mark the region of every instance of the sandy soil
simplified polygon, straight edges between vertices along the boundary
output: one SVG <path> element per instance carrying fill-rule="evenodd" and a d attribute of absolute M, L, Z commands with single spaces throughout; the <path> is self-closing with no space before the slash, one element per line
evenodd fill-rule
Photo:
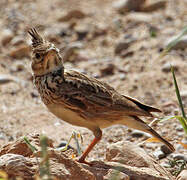
<path fill-rule="evenodd" d="M 18 78 L 19 82 L 13 82 L 0 84 L 0 145 L 4 144 L 26 134 L 36 132 L 43 133 L 52 138 L 57 145 L 63 140 L 67 140 L 71 135 L 72 131 L 80 132 L 84 140 L 82 146 L 84 150 L 94 136 L 89 130 L 79 127 L 72 126 L 60 120 L 50 113 L 42 103 L 32 83 L 32 77 L 30 65 L 31 60 L 29 54 L 23 54 L 18 57 L 11 54 L 20 50 L 20 46 L 27 48 L 30 43 L 29 37 L 26 31 L 31 27 L 36 27 L 46 38 L 52 42 L 63 51 L 64 47 L 78 40 L 81 36 L 81 32 L 87 33 L 86 37 L 79 41 L 81 48 L 77 53 L 78 58 L 65 62 L 65 67 L 78 70 L 98 78 L 107 82 L 114 87 L 121 93 L 134 97 L 146 103 L 160 108 L 164 113 L 155 115 L 162 118 L 166 115 L 172 115 L 179 111 L 172 79 L 171 73 L 164 69 L 167 63 L 174 64 L 177 69 L 176 73 L 179 86 L 182 92 L 187 92 L 187 65 L 186 60 L 187 50 L 172 50 L 167 56 L 162 59 L 157 59 L 166 41 L 180 32 L 184 26 L 187 19 L 185 15 L 185 11 L 187 7 L 186 1 L 180 1 L 168 0 L 166 8 L 144 14 L 147 18 L 139 19 L 135 17 L 141 13 L 130 12 L 124 15 L 120 15 L 114 8 L 112 4 L 113 0 L 70 0 L 66 1 L 58 0 L 49 1 L 43 0 L 22 0 L 18 1 L 14 0 L 1 0 L 0 5 L 0 75 L 7 74 Z M 103 159 L 105 155 L 105 149 L 108 144 L 120 141 L 128 140 L 137 143 L 139 143 L 145 140 L 145 136 L 141 138 L 135 138 L 131 136 L 132 131 L 126 127 L 118 125 L 103 130 L 103 137 L 101 141 L 89 155 L 89 159 Z M 152 127 L 173 143 L 177 148 L 177 153 L 185 153 L 184 149 L 176 142 L 184 140 L 184 134 L 179 123 L 175 120 L 165 122 L 156 124 Z M 64 22 L 60 22 L 59 18 L 64 17 L 69 11 L 76 9 L 85 14 L 85 17 L 81 19 L 74 19 Z M 142 147 L 150 153 L 152 153 L 162 145 L 158 143 L 145 143 Z M 129 42 L 127 49 L 123 51 L 123 55 L 116 54 L 115 50 L 119 42 Z M 150 31 L 152 27 L 156 32 L 156 37 L 150 37 Z M 183 101 L 187 108 L 187 96 Z M 148 123 L 154 119 L 144 119 Z M 10 42 L 6 39 L 8 35 L 11 37 Z M 75 146 L 74 141 L 71 145 Z"/>

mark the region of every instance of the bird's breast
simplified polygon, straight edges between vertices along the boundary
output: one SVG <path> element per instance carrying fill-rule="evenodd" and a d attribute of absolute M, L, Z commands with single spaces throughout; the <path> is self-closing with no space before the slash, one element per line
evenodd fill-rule
<path fill-rule="evenodd" d="M 61 119 L 73 125 L 89 128 L 91 128 L 96 125 L 95 124 L 94 121 L 91 121 L 87 119 L 85 119 L 79 115 L 79 113 L 73 111 L 65 107 L 61 104 L 48 104 L 47 107 L 49 110 L 51 112 L 56 116 Z"/>

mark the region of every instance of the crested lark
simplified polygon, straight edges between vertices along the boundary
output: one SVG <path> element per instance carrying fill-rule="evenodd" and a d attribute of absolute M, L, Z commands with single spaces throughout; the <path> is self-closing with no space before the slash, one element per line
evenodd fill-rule
<path fill-rule="evenodd" d="M 104 128 L 116 124 L 120 124 L 149 133 L 160 140 L 162 142 L 172 151 L 174 151 L 174 147 L 138 117 L 142 116 L 152 117 L 151 112 L 160 112 L 160 110 L 141 103 L 133 98 L 120 94 L 113 88 L 106 83 L 102 82 L 78 72 L 70 70 L 66 70 L 63 65 L 63 62 L 58 49 L 52 44 L 46 41 L 37 32 L 34 28 L 28 32 L 32 38 L 32 48 L 33 52 L 32 61 L 32 67 L 35 86 L 37 88 L 42 100 L 49 110 L 50 111 L 59 118 L 73 125 L 85 127 L 92 131 L 95 137 L 94 139 L 80 158 L 78 162 L 84 162 L 87 155 L 101 138 L 102 134 L 101 128 Z"/>

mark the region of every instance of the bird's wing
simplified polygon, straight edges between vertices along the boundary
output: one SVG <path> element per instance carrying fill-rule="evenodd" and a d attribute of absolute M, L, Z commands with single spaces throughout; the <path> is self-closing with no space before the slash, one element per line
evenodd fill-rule
<path fill-rule="evenodd" d="M 86 111 L 88 114 L 97 116 L 108 113 L 108 114 L 117 113 L 125 115 L 147 116 L 151 116 L 149 107 L 129 97 L 121 95 L 113 88 L 107 84 L 94 78 L 91 78 L 81 73 L 74 71 L 65 71 L 64 74 L 64 80 L 63 84 L 60 89 L 60 93 L 63 98 L 65 103 L 72 109 L 82 111 Z"/>

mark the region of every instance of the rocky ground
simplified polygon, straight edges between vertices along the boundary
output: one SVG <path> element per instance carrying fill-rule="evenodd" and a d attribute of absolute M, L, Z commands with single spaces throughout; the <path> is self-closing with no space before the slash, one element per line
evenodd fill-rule
<path fill-rule="evenodd" d="M 58 145 L 64 140 L 68 140 L 73 131 L 80 132 L 83 138 L 82 149 L 84 150 L 93 138 L 93 134 L 89 130 L 79 127 L 72 126 L 58 119 L 49 112 L 42 103 L 37 92 L 33 86 L 30 64 L 30 46 L 31 42 L 27 32 L 30 27 L 36 27 L 41 34 L 48 40 L 54 43 L 60 50 L 64 57 L 65 68 L 75 69 L 109 83 L 121 93 L 134 97 L 146 103 L 160 108 L 164 112 L 160 114 L 154 114 L 159 118 L 180 113 L 176 97 L 171 73 L 170 72 L 170 63 L 174 66 L 176 71 L 176 75 L 183 99 L 184 106 L 187 107 L 187 65 L 186 61 L 187 53 L 187 37 L 185 36 L 180 43 L 176 45 L 168 55 L 161 59 L 158 58 L 163 49 L 173 37 L 179 34 L 186 24 L 187 20 L 186 10 L 187 6 L 187 0 L 176 1 L 174 0 L 159 1 L 153 0 L 141 0 L 128 2 L 123 0 L 118 1 L 106 0 L 70 0 L 66 1 L 59 0 L 55 0 L 47 2 L 44 0 L 22 0 L 18 1 L 14 0 L 0 0 L 0 92 L 1 96 L 0 101 L 0 145 L 3 146 L 8 143 L 16 140 L 20 137 L 32 133 L 45 134 L 54 141 L 54 146 Z M 150 136 L 144 134 L 120 125 L 113 126 L 103 130 L 103 137 L 101 141 L 89 155 L 88 160 L 105 160 L 106 152 L 107 147 L 114 143 L 128 141 L 138 144 L 149 154 L 154 155 L 158 163 L 166 167 L 169 159 L 177 158 L 187 160 L 187 154 L 184 148 L 178 142 L 187 143 L 183 129 L 177 120 L 173 119 L 165 122 L 153 124 L 152 127 L 169 140 L 176 147 L 176 151 L 168 156 L 163 151 L 162 144 L 158 143 L 141 143 Z M 143 119 L 149 124 L 153 118 Z M 76 148 L 74 141 L 70 144 Z"/>

